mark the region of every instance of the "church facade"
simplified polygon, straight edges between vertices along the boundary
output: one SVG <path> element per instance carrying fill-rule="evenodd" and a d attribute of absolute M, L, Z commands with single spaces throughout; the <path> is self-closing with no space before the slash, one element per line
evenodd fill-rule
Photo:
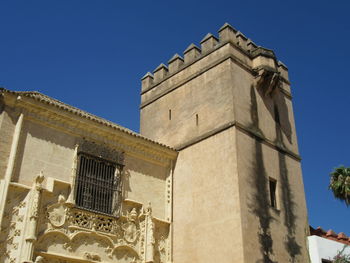
<path fill-rule="evenodd" d="M 201 41 L 200 48 L 192 43 L 184 52 L 183 58 L 176 54 L 168 62 L 168 66 L 162 64 L 142 78 L 140 114 L 141 120 L 139 134 L 37 92 L 17 92 L 1 88 L 0 109 L 0 226 L 0 262 L 22 263 L 27 262 L 120 262 L 131 263 L 152 262 L 157 263 L 216 262 L 309 262 L 306 244 L 308 222 L 287 67 L 277 59 L 273 51 L 260 47 L 226 23 L 219 31 L 219 37 L 209 34 Z"/>

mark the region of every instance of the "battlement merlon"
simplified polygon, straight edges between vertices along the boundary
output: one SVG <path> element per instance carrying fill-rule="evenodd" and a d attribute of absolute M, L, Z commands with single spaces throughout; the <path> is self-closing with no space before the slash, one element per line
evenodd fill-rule
<path fill-rule="evenodd" d="M 209 56 L 214 52 L 219 53 L 218 58 L 220 57 L 230 56 L 253 74 L 264 68 L 277 72 L 279 72 L 280 76 L 289 84 L 288 73 L 288 69 L 282 62 L 278 61 L 273 51 L 256 45 L 253 41 L 227 23 L 226 23 L 218 30 L 219 36 L 218 38 L 209 33 L 202 39 L 200 48 L 194 44 L 191 44 L 183 53 L 183 58 L 176 53 L 168 62 L 168 66 L 162 63 L 153 71 L 154 76 L 148 72 L 142 79 L 142 86 L 141 95 L 152 89 L 157 87 L 161 83 L 165 81 L 200 60 L 204 59 Z M 230 54 L 221 50 L 225 45 L 231 45 L 235 51 Z"/>

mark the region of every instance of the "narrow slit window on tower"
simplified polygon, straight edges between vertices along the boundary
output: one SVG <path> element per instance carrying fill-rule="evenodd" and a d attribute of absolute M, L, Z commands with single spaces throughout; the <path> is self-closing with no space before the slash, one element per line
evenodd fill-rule
<path fill-rule="evenodd" d="M 277 104 L 274 104 L 274 116 L 275 114 L 274 118 L 275 116 L 275 122 L 280 125 L 281 124 L 280 121 L 280 116 Z"/>
<path fill-rule="evenodd" d="M 108 161 L 98 157 L 83 153 L 79 153 L 79 163 L 77 173 L 75 198 L 77 206 L 81 208 L 110 215 L 114 215 L 116 210 L 119 209 L 120 201 L 121 172 L 122 166 L 116 163 Z"/>
<path fill-rule="evenodd" d="M 199 124 L 199 117 L 197 113 L 196 115 L 196 126 L 200 125 Z"/>
<path fill-rule="evenodd" d="M 276 191 L 277 181 L 271 178 L 269 178 L 269 184 L 270 200 L 270 206 L 277 209 Z"/>
<path fill-rule="evenodd" d="M 170 108 L 169 110 L 169 114 L 168 117 L 169 115 L 169 119 L 170 121 L 172 117 L 172 113 Z"/>

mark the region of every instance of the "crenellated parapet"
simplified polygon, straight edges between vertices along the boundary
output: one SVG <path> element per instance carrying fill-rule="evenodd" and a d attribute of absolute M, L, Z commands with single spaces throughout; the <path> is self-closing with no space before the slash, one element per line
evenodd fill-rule
<path fill-rule="evenodd" d="M 225 23 L 218 31 L 218 38 L 209 32 L 200 42 L 200 47 L 192 43 L 183 51 L 183 56 L 176 54 L 168 61 L 168 65 L 160 64 L 153 72 L 153 74 L 149 72 L 142 78 L 142 93 L 146 92 L 187 67 L 211 54 L 229 43 L 239 54 L 231 54 L 233 58 L 244 64 L 245 66 L 255 74 L 262 69 L 266 69 L 274 71 L 281 75 L 284 79 L 288 81 L 288 69 L 282 62 L 278 61 L 273 51 L 257 45 L 242 33 L 227 23 Z"/>
<path fill-rule="evenodd" d="M 177 71 L 182 66 L 184 62 L 184 59 L 180 56 L 177 54 L 176 54 L 168 61 L 169 73 L 173 73 Z"/>

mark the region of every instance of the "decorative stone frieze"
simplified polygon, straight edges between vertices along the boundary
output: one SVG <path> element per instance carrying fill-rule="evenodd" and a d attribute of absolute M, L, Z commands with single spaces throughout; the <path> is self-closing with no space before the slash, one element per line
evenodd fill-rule
<path fill-rule="evenodd" d="M 168 240 L 169 229 L 170 225 L 153 218 L 151 205 L 149 203 L 146 208 L 134 207 L 129 210 L 119 218 L 96 213 L 74 207 L 67 203 L 63 195 L 60 195 L 56 203 L 47 206 L 45 217 L 42 222 L 46 224 L 45 230 L 40 233 L 38 239 L 35 254 L 41 257 L 45 260 L 51 262 L 52 258 L 71 257 L 92 262 L 111 262 L 120 259 L 121 255 L 128 260 L 123 262 L 132 262 L 136 263 L 147 262 L 167 262 L 167 254 L 169 253 Z M 160 241 L 155 233 L 156 229 L 162 236 Z M 155 254 L 159 255 L 155 260 Z"/>

